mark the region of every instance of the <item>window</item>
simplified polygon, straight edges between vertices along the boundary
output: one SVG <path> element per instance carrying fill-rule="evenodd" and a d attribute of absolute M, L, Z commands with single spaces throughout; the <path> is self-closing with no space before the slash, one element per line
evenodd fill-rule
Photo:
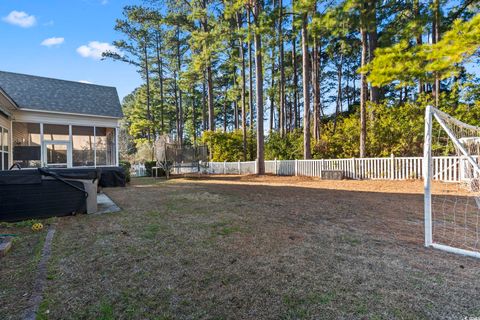
<path fill-rule="evenodd" d="M 0 127 L 0 170 L 8 170 L 9 168 L 9 132 L 6 128 Z"/>
<path fill-rule="evenodd" d="M 69 131 L 69 126 L 67 125 L 43 124 L 43 136 L 45 141 L 52 140 L 57 140 L 68 141 L 70 140 Z"/>
<path fill-rule="evenodd" d="M 27 123 L 13 122 L 13 159 L 14 163 L 18 163 L 22 168 L 33 168 L 41 166 L 41 147 L 40 124 L 32 123 Z"/>
<path fill-rule="evenodd" d="M 72 126 L 72 134 L 73 156 L 73 166 L 94 166 L 94 143 L 95 139 L 93 127 L 77 126 Z"/>

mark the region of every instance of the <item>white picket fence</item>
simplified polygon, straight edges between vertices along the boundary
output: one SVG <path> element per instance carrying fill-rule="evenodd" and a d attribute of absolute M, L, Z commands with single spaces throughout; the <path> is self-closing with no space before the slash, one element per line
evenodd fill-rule
<path fill-rule="evenodd" d="M 241 162 L 239 161 L 237 162 L 209 162 L 207 166 L 206 173 L 213 174 L 256 174 L 256 161 Z"/>
<path fill-rule="evenodd" d="M 275 160 L 265 161 L 265 172 L 271 174 L 289 176 L 303 176 L 320 177 L 322 172 L 328 170 L 342 171 L 345 177 L 352 179 L 373 179 L 396 180 L 421 179 L 423 174 L 423 157 L 396 157 L 393 156 L 384 158 L 361 158 L 339 159 L 292 160 Z M 460 157 L 452 156 L 447 156 L 443 157 L 433 157 L 433 179 L 448 182 L 456 182 L 461 180 L 462 163 L 466 160 Z M 257 172 L 257 165 L 255 161 L 243 162 L 209 162 L 205 172 L 211 174 L 253 174 Z"/>
<path fill-rule="evenodd" d="M 131 175 L 135 177 L 143 177 L 147 175 L 147 173 L 145 165 L 142 163 L 140 164 L 133 164 L 131 167 Z"/>

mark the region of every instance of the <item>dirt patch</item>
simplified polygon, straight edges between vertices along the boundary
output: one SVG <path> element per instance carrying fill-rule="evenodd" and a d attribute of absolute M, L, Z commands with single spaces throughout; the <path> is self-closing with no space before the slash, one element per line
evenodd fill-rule
<path fill-rule="evenodd" d="M 186 177 L 171 180 L 135 179 L 129 188 L 104 190 L 124 211 L 112 215 L 64 217 L 59 220 L 49 267 L 48 285 L 40 311 L 40 318 L 167 319 L 377 319 L 459 318 L 480 315 L 479 261 L 423 248 L 423 200 L 421 182 L 347 181 L 321 181 L 309 178 L 215 176 L 211 177 Z"/>

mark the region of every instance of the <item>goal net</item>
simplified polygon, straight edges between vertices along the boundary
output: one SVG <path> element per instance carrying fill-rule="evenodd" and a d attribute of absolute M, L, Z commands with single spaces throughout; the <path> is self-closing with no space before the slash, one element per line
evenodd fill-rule
<path fill-rule="evenodd" d="M 426 110 L 425 121 L 424 162 L 425 206 L 425 245 L 431 247 L 451 252 L 480 258 L 480 169 L 479 165 L 480 147 L 480 127 L 467 124 L 433 107 L 428 106 Z"/>

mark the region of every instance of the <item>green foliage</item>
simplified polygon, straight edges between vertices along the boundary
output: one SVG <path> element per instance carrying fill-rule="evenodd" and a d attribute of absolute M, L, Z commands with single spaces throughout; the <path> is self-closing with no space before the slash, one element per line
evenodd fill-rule
<path fill-rule="evenodd" d="M 131 176 L 130 171 L 131 167 L 131 163 L 127 161 L 120 161 L 119 166 L 120 164 L 120 168 L 121 166 L 125 174 L 126 180 L 127 183 L 131 181 Z"/>
<path fill-rule="evenodd" d="M 364 68 L 359 71 L 363 72 L 369 72 L 368 80 L 374 85 L 381 86 L 396 82 L 401 86 L 413 85 L 415 80 L 432 81 L 434 74 L 438 75 L 440 79 L 444 79 L 458 75 L 460 64 L 471 58 L 478 50 L 480 46 L 480 14 L 478 14 L 470 20 L 465 22 L 458 20 L 455 21 L 451 29 L 443 35 L 442 39 L 437 44 L 425 44 L 418 46 L 413 46 L 409 41 L 405 40 L 391 46 L 384 48 L 380 48 L 376 50 L 376 58 Z"/>
<path fill-rule="evenodd" d="M 392 154 L 396 156 L 421 156 L 423 152 L 424 126 L 424 120 L 425 106 L 431 102 L 427 95 L 419 98 L 418 103 L 409 103 L 391 106 L 385 103 L 381 104 L 370 104 L 367 109 L 370 118 L 367 122 L 367 155 L 374 157 L 386 157 Z M 341 158 L 358 157 L 359 151 L 359 115 L 355 113 L 338 119 L 335 131 L 333 120 L 323 124 L 321 139 L 313 148 L 314 158 Z M 464 122 L 473 125 L 480 125 L 480 103 L 471 106 L 464 104 L 456 106 L 444 102 L 439 108 Z M 446 97 L 441 101 L 447 101 Z"/>
<path fill-rule="evenodd" d="M 419 96 L 418 103 L 406 103 L 398 105 L 378 104 L 369 104 L 367 110 L 368 115 L 367 128 L 367 155 L 373 157 L 387 157 L 393 154 L 397 156 L 421 156 L 423 152 L 424 118 L 425 106 L 432 103 L 430 95 Z M 335 124 L 334 118 L 326 120 L 322 123 L 320 140 L 318 142 L 312 141 L 312 157 L 318 159 L 359 157 L 359 115 L 357 110 L 356 112 L 339 116 Z M 303 134 L 302 130 L 286 133 L 283 137 L 277 132 L 271 132 L 266 139 L 265 146 L 265 160 L 299 159 L 303 158 Z M 208 145 L 212 155 L 212 161 L 237 161 L 242 159 L 242 136 L 240 131 L 225 133 L 220 131 L 203 133 L 202 141 Z M 461 104 L 453 104 L 455 100 L 443 92 L 441 109 L 462 121 L 474 125 L 480 125 L 480 102 L 473 105 Z"/>
<path fill-rule="evenodd" d="M 208 146 L 211 158 L 211 161 L 238 161 L 243 159 L 243 135 L 241 130 L 237 130 L 230 132 L 225 132 L 217 130 L 219 131 L 205 131 L 202 136 L 201 141 Z M 251 131 L 247 131 L 247 160 L 254 160 L 256 155 L 255 139 Z"/>
<path fill-rule="evenodd" d="M 148 0 L 143 5 L 127 6 L 114 28 L 123 36 L 113 43 L 118 50 L 105 53 L 104 57 L 124 62 L 136 67 L 145 82 L 123 100 L 124 126 L 129 131 L 121 153 L 134 161 L 148 161 L 154 159 L 153 140 L 166 133 L 184 143 L 195 143 L 200 140 L 209 146 L 212 161 L 235 161 L 244 159 L 242 131 L 233 131 L 238 125 L 249 127 L 246 160 L 256 159 L 255 124 L 262 120 L 266 124 L 272 114 L 272 130 L 265 142 L 265 159 L 289 159 L 302 158 L 303 150 L 302 118 L 301 105 L 307 99 L 320 101 L 322 118 L 320 139 L 312 142 L 313 158 L 355 157 L 359 155 L 360 124 L 358 108 L 362 45 L 366 51 L 367 59 L 375 58 L 361 70 L 368 75 L 368 97 L 378 85 L 380 104 L 367 106 L 367 154 L 371 156 L 406 155 L 421 155 L 423 132 L 423 111 L 434 89 L 434 80 L 441 79 L 439 108 L 466 122 L 477 124 L 480 118 L 478 103 L 480 96 L 478 69 L 469 66 L 478 57 L 480 38 L 480 17 L 478 4 L 464 0 L 434 1 L 434 5 L 424 1 L 374 1 L 344 0 L 335 2 L 306 0 L 277 2 L 237 0 L 173 1 Z M 304 22 L 307 26 L 309 54 L 318 64 L 312 64 L 312 93 L 317 80 L 321 97 L 303 96 L 300 30 Z M 249 62 L 249 52 L 254 57 L 263 54 L 263 95 L 268 98 L 264 106 L 265 119 L 256 119 L 256 105 L 249 101 L 257 92 L 249 89 L 249 78 L 258 79 L 253 61 Z M 440 40 L 435 44 L 430 44 L 434 12 L 438 12 L 440 24 L 439 32 Z M 251 52 L 254 34 L 259 34 L 263 49 Z M 216 127 L 223 127 L 223 131 L 207 132 L 210 115 Z M 287 109 L 281 122 L 280 100 L 283 91 Z M 244 99 L 246 123 L 242 123 L 241 111 Z M 360 29 L 368 35 L 365 43 L 362 39 Z M 242 90 L 243 74 L 248 85 Z M 292 131 L 281 135 L 275 131 Z"/>
<path fill-rule="evenodd" d="M 150 161 L 154 159 L 155 159 L 154 154 L 153 144 L 148 142 L 144 139 L 138 139 L 138 141 L 136 145 L 137 152 L 134 160 L 137 162 L 141 162 Z"/>
<path fill-rule="evenodd" d="M 359 152 L 359 135 L 360 133 L 358 129 L 360 124 L 358 115 L 349 115 L 351 116 L 340 117 L 337 121 L 337 125 L 332 121 L 322 124 L 321 138 L 319 142 L 313 147 L 312 152 L 314 158 L 327 158 L 350 157 L 358 156 Z"/>
<path fill-rule="evenodd" d="M 147 176 L 152 177 L 153 174 L 156 174 L 156 177 L 162 177 L 166 176 L 165 170 L 162 168 L 156 169 L 154 173 L 152 169 L 152 168 L 157 166 L 157 162 L 155 161 L 147 161 L 143 164 L 145 165 L 146 173 Z"/>
<path fill-rule="evenodd" d="M 372 117 L 367 123 L 367 155 L 372 156 L 383 157 L 388 156 L 393 153 L 398 156 L 403 155 L 421 155 L 421 142 L 423 138 L 423 110 L 411 104 L 407 104 L 393 108 L 383 104 L 377 105 L 369 105 L 368 112 Z M 316 158 L 343 158 L 358 157 L 359 153 L 359 132 L 358 128 L 360 125 L 359 116 L 355 113 L 337 120 L 337 125 L 335 129 L 332 121 L 328 122 L 322 129 L 321 141 L 314 148 L 314 153 Z"/>
<path fill-rule="evenodd" d="M 276 159 L 280 160 L 284 160 L 297 159 L 302 158 L 303 154 L 303 132 L 300 130 L 295 130 L 295 131 L 287 133 L 282 137 L 279 132 L 271 132 L 268 136 L 265 142 L 265 158 L 268 160 Z"/>
<path fill-rule="evenodd" d="M 156 166 L 157 164 L 157 162 L 155 161 L 147 161 L 144 163 L 145 167 L 147 176 L 152 176 L 152 168 Z"/>

